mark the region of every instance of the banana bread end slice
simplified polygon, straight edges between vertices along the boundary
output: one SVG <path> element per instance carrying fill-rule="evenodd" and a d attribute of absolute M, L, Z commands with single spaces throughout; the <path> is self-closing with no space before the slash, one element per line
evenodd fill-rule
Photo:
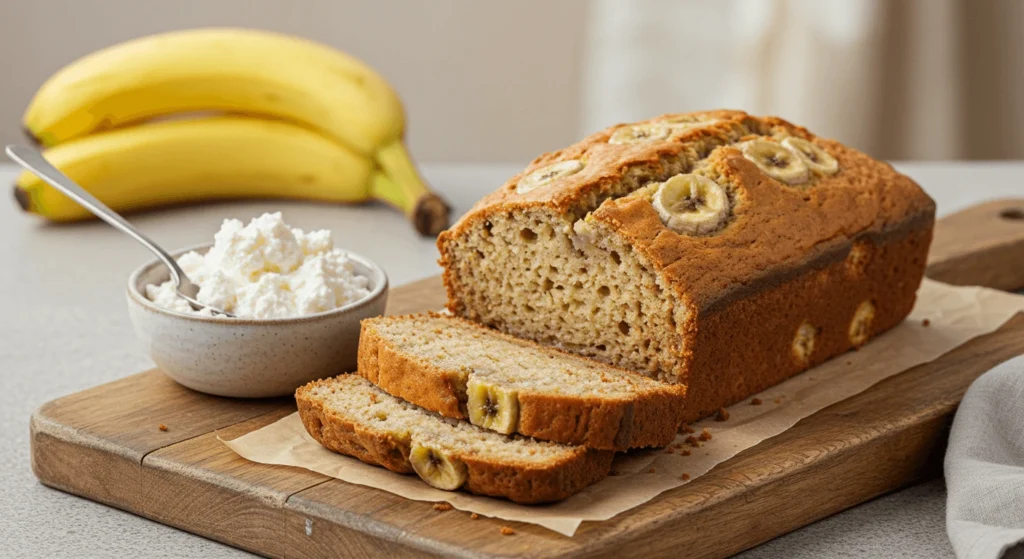
<path fill-rule="evenodd" d="M 388 394 L 360 376 L 347 374 L 330 379 L 315 381 L 297 389 L 296 396 L 300 417 L 310 435 L 328 449 L 404 474 L 415 473 L 429 485 L 446 490 L 462 489 L 476 494 L 506 498 L 523 505 L 563 500 L 605 477 L 610 470 L 614 453 L 500 434 L 424 410 Z"/>

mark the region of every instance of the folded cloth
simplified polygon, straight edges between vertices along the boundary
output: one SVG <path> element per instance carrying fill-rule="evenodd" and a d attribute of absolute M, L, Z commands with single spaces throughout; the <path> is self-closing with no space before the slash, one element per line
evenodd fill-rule
<path fill-rule="evenodd" d="M 995 559 L 1001 557 L 1024 557 L 1024 546 L 1016 545 L 1024 541 L 1024 354 L 1001 364 L 979 377 L 968 389 L 955 416 L 945 458 L 945 476 L 948 494 L 947 507 L 947 532 L 957 556 L 962 559 Z"/>

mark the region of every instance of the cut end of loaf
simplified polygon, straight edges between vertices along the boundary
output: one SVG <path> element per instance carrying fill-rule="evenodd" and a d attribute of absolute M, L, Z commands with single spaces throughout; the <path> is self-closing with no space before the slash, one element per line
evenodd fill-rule
<path fill-rule="evenodd" d="M 496 215 L 473 224 L 467 233 L 445 245 L 451 264 L 446 280 L 458 303 L 453 312 L 505 332 L 652 375 L 660 373 L 663 380 L 676 381 L 674 362 L 683 351 L 679 320 L 686 318 L 669 297 L 657 297 L 667 289 L 648 265 L 630 246 L 596 228 L 583 235 L 573 228 L 573 219 L 540 209 L 518 213 Z"/>

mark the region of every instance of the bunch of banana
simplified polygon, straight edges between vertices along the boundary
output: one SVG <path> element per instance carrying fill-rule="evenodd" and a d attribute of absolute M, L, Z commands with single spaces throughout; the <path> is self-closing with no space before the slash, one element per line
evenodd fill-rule
<path fill-rule="evenodd" d="M 26 131 L 46 149 L 47 159 L 116 211 L 127 211 L 206 199 L 283 197 L 338 202 L 382 200 L 404 211 L 423 235 L 435 235 L 448 226 L 448 206 L 422 181 L 403 144 L 404 114 L 401 102 L 387 82 L 367 65 L 335 49 L 300 39 L 261 31 L 233 29 L 201 29 L 145 37 L 98 51 L 63 68 L 40 88 L 23 118 Z M 92 214 L 27 172 L 18 178 L 14 194 L 23 208 L 56 221 L 87 219 Z"/>

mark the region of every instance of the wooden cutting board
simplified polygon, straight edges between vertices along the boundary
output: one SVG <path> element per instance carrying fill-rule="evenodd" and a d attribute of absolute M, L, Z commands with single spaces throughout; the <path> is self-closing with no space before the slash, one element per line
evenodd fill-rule
<path fill-rule="evenodd" d="M 811 415 L 789 430 L 742 453 L 690 483 L 605 522 L 584 523 L 572 539 L 535 526 L 481 518 L 473 521 L 466 512 L 434 510 L 431 503 L 409 501 L 385 492 L 346 483 L 301 469 L 250 463 L 234 454 L 216 438 L 232 439 L 295 411 L 290 399 L 251 401 L 212 397 L 183 388 L 156 371 L 148 371 L 47 403 L 31 417 L 32 470 L 44 484 L 241 548 L 274 557 L 437 555 L 470 557 L 662 555 L 723 558 L 894 489 L 940 473 L 943 449 L 953 412 L 970 382 L 992 366 L 1024 351 L 1024 315 L 1018 315 L 996 332 L 974 339 L 934 361 L 899 374 L 854 397 Z M 986 285 L 1009 290 L 1024 289 L 1024 200 L 988 203 L 945 218 L 938 225 L 929 265 L 929 276 L 949 283 Z M 402 313 L 441 307 L 444 297 L 438 277 L 393 289 L 388 313 Z M 501 526 L 513 527 L 515 536 L 499 535 Z"/>

